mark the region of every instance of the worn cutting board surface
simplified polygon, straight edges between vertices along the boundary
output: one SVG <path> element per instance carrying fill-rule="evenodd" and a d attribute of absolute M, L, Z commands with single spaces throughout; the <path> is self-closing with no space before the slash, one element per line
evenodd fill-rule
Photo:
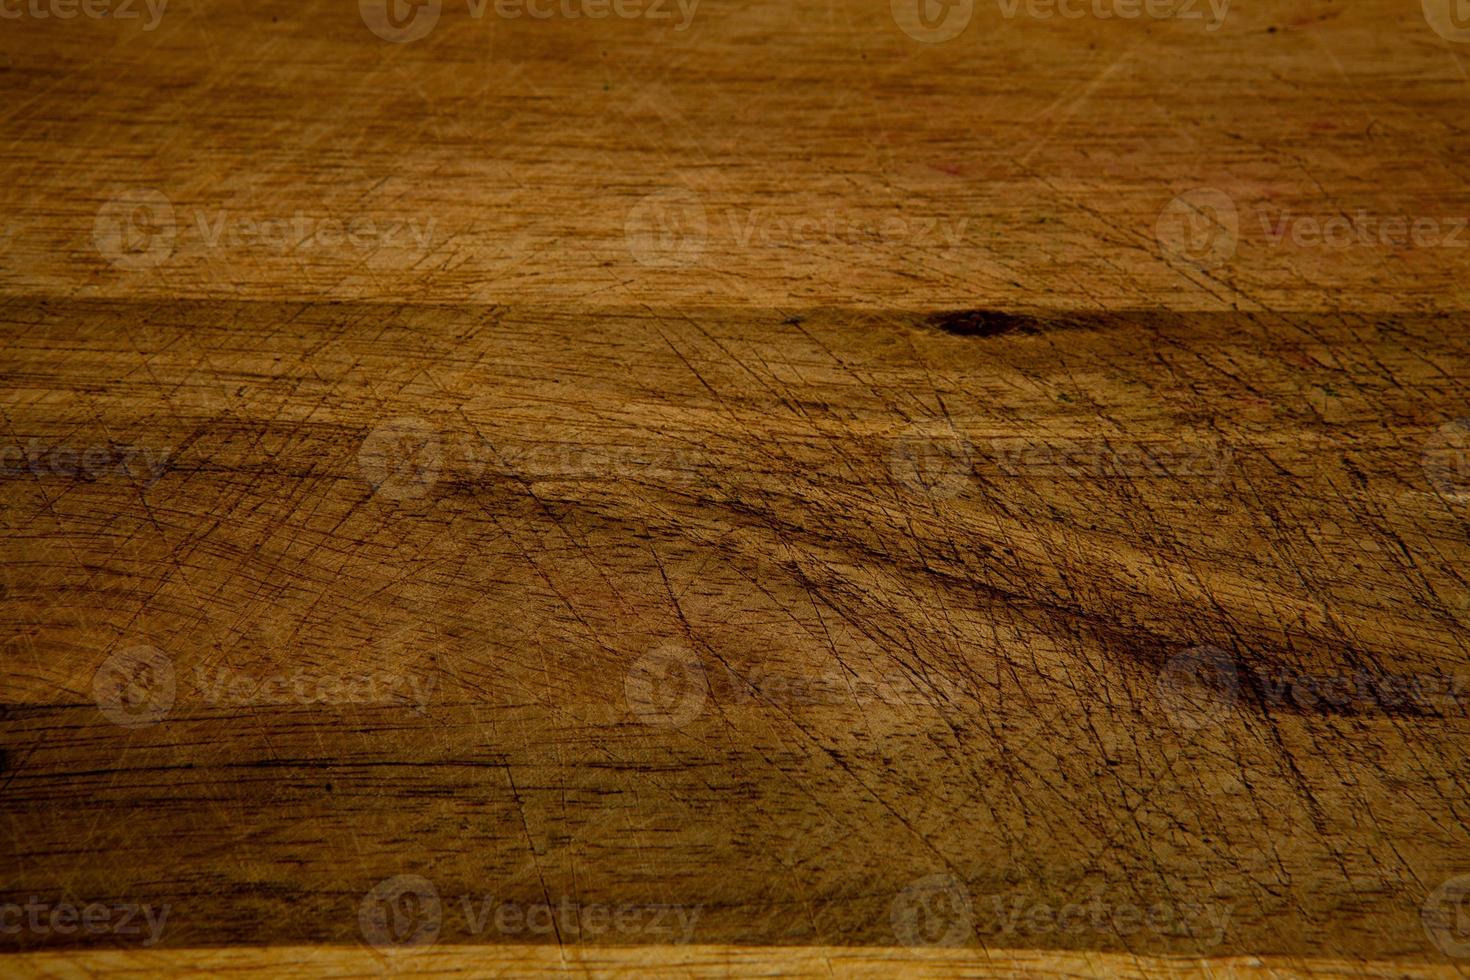
<path fill-rule="evenodd" d="M 1453 6 L 1369 3 L 817 2 L 361 3 L 0 4 L 0 330 L 0 635 L 6 667 L 0 710 L 0 968 L 61 975 L 199 970 L 306 976 L 399 972 L 647 974 L 1443 974 L 1470 963 L 1470 433 L 1469 24 Z"/>

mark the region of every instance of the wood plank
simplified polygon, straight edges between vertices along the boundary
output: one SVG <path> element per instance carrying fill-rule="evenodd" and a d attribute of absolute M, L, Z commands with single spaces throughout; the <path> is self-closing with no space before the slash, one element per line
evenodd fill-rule
<path fill-rule="evenodd" d="M 557 910 L 543 941 L 587 940 L 581 909 L 628 909 L 628 939 L 769 945 L 954 941 L 1143 953 L 1437 956 L 1422 910 L 1436 885 L 1464 871 L 1462 688 L 1400 688 L 1405 680 L 1462 676 L 1466 614 L 1464 489 L 1432 449 L 1461 396 L 1466 343 L 1439 317 L 1122 314 L 1046 317 L 956 332 L 953 317 L 607 312 L 595 316 L 474 307 L 14 301 L 6 306 L 7 438 L 30 458 L 3 486 L 12 685 L 4 807 L 18 856 L 5 896 L 167 907 L 169 945 L 361 941 L 363 901 L 382 880 L 410 874 L 432 883 L 443 943 L 525 939 L 532 923 L 484 917 L 504 905 Z M 72 476 L 64 449 L 130 448 L 161 464 Z M 1201 648 L 1227 656 L 1235 687 L 1210 688 L 1211 666 Z M 111 681 L 120 671 L 143 685 L 129 703 Z M 59 941 L 21 933 L 23 949 Z"/>
<path fill-rule="evenodd" d="M 925 44 L 895 4 L 701 0 L 691 20 L 505 18 L 446 0 L 432 31 L 406 44 L 381 40 L 353 4 L 172 0 L 160 19 L 6 18 L 0 60 L 11 95 L 0 129 L 0 640 L 10 665 L 0 703 L 0 952 L 8 971 L 49 975 L 242 970 L 289 975 L 430 972 L 1026 974 L 1302 973 L 1412 976 L 1458 972 L 1469 955 L 1466 735 L 1470 466 L 1464 46 L 1438 6 L 1314 1 L 1227 11 L 1224 21 L 1044 16 L 981 4 L 955 39 Z"/>
<path fill-rule="evenodd" d="M 946 43 L 918 43 L 898 29 L 886 0 L 700 0 L 688 30 L 639 19 L 475 18 L 461 0 L 445 0 L 435 29 L 414 43 L 384 43 L 366 29 L 355 5 L 321 0 L 171 0 L 157 29 L 91 19 L 18 21 L 4 50 L 14 97 L 0 151 L 0 210 L 10 231 L 0 290 L 46 296 L 316 298 L 678 307 L 689 304 L 927 309 L 964 307 L 1463 310 L 1470 234 L 1451 230 L 1470 213 L 1463 121 L 1465 49 L 1434 33 L 1418 4 L 1309 0 L 1280 7 L 1231 4 L 1217 30 L 1192 20 L 1005 17 L 999 3 L 976 3 L 965 33 Z M 1233 242 L 1201 265 L 1176 256 L 1194 238 L 1179 219 L 1223 193 L 1237 212 Z M 117 221 L 157 198 L 169 208 L 139 216 L 137 231 L 175 229 L 138 263 L 119 267 Z M 1347 216 L 1365 231 L 1347 247 L 1326 247 L 1297 229 Z M 1435 221 L 1433 245 L 1415 243 L 1389 220 Z M 361 233 L 341 241 L 332 220 Z"/>
<path fill-rule="evenodd" d="M 560 976 L 595 976 L 764 977 L 779 968 L 780 975 L 882 977 L 948 977 L 960 972 L 989 976 L 1044 977 L 1098 976 L 1136 978 L 1199 976 L 1250 977 L 1302 976 L 1419 978 L 1458 975 L 1441 966 L 1389 961 L 1372 962 L 1264 957 L 1189 960 L 1092 952 L 1078 953 L 996 950 L 980 954 L 967 950 L 833 947 L 616 947 L 478 946 L 424 949 L 386 959 L 372 951 L 295 947 L 256 949 L 160 951 L 131 950 L 77 951 L 24 954 L 9 958 L 23 975 L 59 978 L 98 976 L 151 977 L 165 971 L 228 972 L 235 974 L 254 971 L 285 978 L 377 976 L 390 968 L 395 975 Z"/>

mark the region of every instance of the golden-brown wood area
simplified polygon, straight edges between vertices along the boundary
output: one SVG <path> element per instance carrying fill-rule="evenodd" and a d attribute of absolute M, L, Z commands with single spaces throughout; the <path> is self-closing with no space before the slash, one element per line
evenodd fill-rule
<path fill-rule="evenodd" d="M 0 1 L 0 331 L 0 633 L 7 667 L 0 707 L 0 968 L 48 976 L 181 972 L 670 975 L 1421 975 L 1457 973 L 1470 958 L 1470 663 L 1470 340 L 1466 340 L 1468 24 L 1448 5 L 1000 0 L 990 3 L 488 0 L 487 4 L 141 2 Z"/>
<path fill-rule="evenodd" d="M 346 947 L 276 947 L 161 951 L 118 949 L 21 954 L 8 960 L 31 974 L 47 977 L 152 977 L 171 969 L 205 973 L 249 973 L 295 978 L 377 976 L 387 971 L 406 976 L 460 974 L 510 976 L 575 974 L 614 977 L 661 975 L 700 977 L 755 977 L 814 974 L 885 978 L 898 974 L 926 978 L 971 975 L 1046 977 L 1101 975 L 1130 978 L 1193 977 L 1207 970 L 1213 976 L 1256 978 L 1287 975 L 1312 977 L 1389 976 L 1411 979 L 1444 974 L 1427 964 L 1323 958 L 1253 957 L 1170 958 L 1087 951 L 1043 951 L 994 948 L 983 951 L 947 948 L 902 949 L 865 947 L 555 946 L 528 946 L 419 947 L 411 954 L 386 958 L 371 951 Z"/>

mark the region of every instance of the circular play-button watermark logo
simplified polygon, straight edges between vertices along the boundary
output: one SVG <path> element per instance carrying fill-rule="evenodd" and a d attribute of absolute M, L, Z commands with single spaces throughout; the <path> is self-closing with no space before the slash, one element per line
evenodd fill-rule
<path fill-rule="evenodd" d="M 957 497 L 972 479 L 974 472 L 973 446 L 950 427 L 913 426 L 892 439 L 889 446 L 888 461 L 890 472 L 899 484 L 911 491 L 942 499 Z"/>
<path fill-rule="evenodd" d="M 1156 683 L 1158 697 L 1166 715 L 1175 727 L 1184 731 L 1193 731 L 1219 720 L 1233 710 L 1239 698 L 1240 679 L 1235 659 L 1226 651 L 1216 646 L 1204 645 L 1188 649 L 1170 658 L 1161 670 Z"/>
<path fill-rule="evenodd" d="M 960 35 L 970 23 L 974 13 L 974 0 L 891 0 L 891 11 L 895 23 L 911 38 L 922 43 L 938 43 L 950 40 Z"/>
<path fill-rule="evenodd" d="M 700 714 L 709 696 L 709 685 L 705 667 L 694 650 L 675 644 L 667 644 L 646 653 L 633 664 L 625 678 L 625 698 L 631 712 L 643 723 L 662 727 L 682 727 Z"/>
<path fill-rule="evenodd" d="M 94 245 L 103 258 L 117 268 L 131 271 L 152 268 L 166 261 L 173 253 L 177 230 L 174 209 L 168 197 L 161 192 L 150 188 L 135 188 L 118 194 L 102 205 L 95 218 L 93 231 Z"/>
<path fill-rule="evenodd" d="M 1204 269 L 1213 269 L 1229 261 L 1236 252 L 1239 236 L 1239 215 L 1234 200 L 1223 191 L 1210 187 L 1197 187 L 1175 196 L 1160 212 L 1155 227 L 1156 238 L 1165 257 L 1172 262 Z"/>
<path fill-rule="evenodd" d="M 1421 918 L 1425 932 L 1437 948 L 1448 956 L 1456 958 L 1470 957 L 1470 904 L 1466 901 L 1470 893 L 1470 875 L 1460 875 L 1444 881 L 1427 897 L 1421 909 Z"/>
<path fill-rule="evenodd" d="M 698 261 L 708 242 L 708 218 L 701 198 L 691 190 L 676 188 L 646 195 L 631 208 L 625 221 L 625 241 L 630 253 L 640 264 L 655 268 L 681 268 Z"/>
<path fill-rule="evenodd" d="M 93 677 L 94 700 L 102 714 L 115 724 L 130 728 L 146 727 L 162 720 L 175 704 L 177 685 L 174 663 L 168 655 L 151 646 L 134 646 L 115 653 L 104 662 Z"/>
<path fill-rule="evenodd" d="M 387 500 L 407 500 L 420 498 L 429 492 L 437 481 L 442 463 L 441 441 L 437 430 L 421 419 L 414 417 L 399 417 L 381 424 L 368 434 L 359 450 L 359 463 L 363 478 L 373 487 L 374 495 Z"/>
<path fill-rule="evenodd" d="M 381 39 L 394 43 L 406 43 L 422 39 L 437 25 L 441 11 L 441 0 L 359 0 L 359 7 L 362 20 L 371 31 Z"/>
<path fill-rule="evenodd" d="M 915 880 L 896 896 L 890 906 L 890 924 L 894 935 L 901 944 L 910 947 L 959 947 L 969 942 L 974 933 L 974 912 L 968 890 L 959 878 L 950 873 L 938 873 Z"/>
<path fill-rule="evenodd" d="M 1423 471 L 1430 483 L 1442 496 L 1455 501 L 1470 500 L 1470 417 L 1442 424 L 1426 441 L 1422 456 Z"/>
<path fill-rule="evenodd" d="M 431 945 L 437 940 L 442 924 L 442 907 L 440 897 L 433 883 L 420 875 L 402 874 L 387 878 L 375 885 L 364 897 L 359 907 L 359 923 L 362 936 L 369 945 L 383 952 L 415 949 Z"/>
<path fill-rule="evenodd" d="M 1457 43 L 1470 43 L 1470 0 L 1422 0 L 1422 7 L 1424 16 L 1431 29 L 1444 39 Z"/>

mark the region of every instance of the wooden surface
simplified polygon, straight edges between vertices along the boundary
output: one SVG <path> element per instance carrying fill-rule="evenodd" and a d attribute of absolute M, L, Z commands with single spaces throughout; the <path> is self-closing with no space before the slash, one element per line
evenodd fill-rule
<path fill-rule="evenodd" d="M 898 975 L 933 978 L 967 975 L 1031 977 L 1068 977 L 1098 975 L 1143 980 L 1158 977 L 1194 977 L 1207 970 L 1211 976 L 1256 978 L 1281 976 L 1366 977 L 1389 975 L 1413 980 L 1444 975 L 1432 966 L 1394 961 L 1364 961 L 1327 958 L 1252 957 L 1168 958 L 1097 952 L 1043 951 L 997 948 L 978 953 L 972 950 L 847 947 L 577 946 L 431 947 L 388 959 L 370 951 L 339 947 L 284 947 L 162 951 L 120 949 L 19 954 L 7 961 L 28 973 L 45 977 L 151 977 L 175 968 L 210 974 L 258 972 L 275 977 L 371 977 L 390 971 L 397 975 L 541 976 L 570 974 L 615 977 L 671 976 L 690 977 L 759 977 L 814 974 L 882 978 Z"/>
<path fill-rule="evenodd" d="M 1217 29 L 1182 20 L 1010 16 L 983 4 L 958 38 L 928 44 L 905 35 L 888 3 L 700 3 L 691 21 L 476 18 L 452 2 L 424 38 L 388 43 L 350 5 L 173 1 L 158 22 L 24 17 L 0 25 L 7 103 L 0 132 L 0 520 L 0 629 L 9 668 L 0 713 L 0 943 L 13 970 L 51 975 L 235 969 L 295 975 L 407 972 L 761 973 L 1456 973 L 1470 957 L 1468 789 L 1470 445 L 1467 345 L 1466 45 L 1447 39 L 1415 4 L 1284 3 L 1230 10 Z"/>

